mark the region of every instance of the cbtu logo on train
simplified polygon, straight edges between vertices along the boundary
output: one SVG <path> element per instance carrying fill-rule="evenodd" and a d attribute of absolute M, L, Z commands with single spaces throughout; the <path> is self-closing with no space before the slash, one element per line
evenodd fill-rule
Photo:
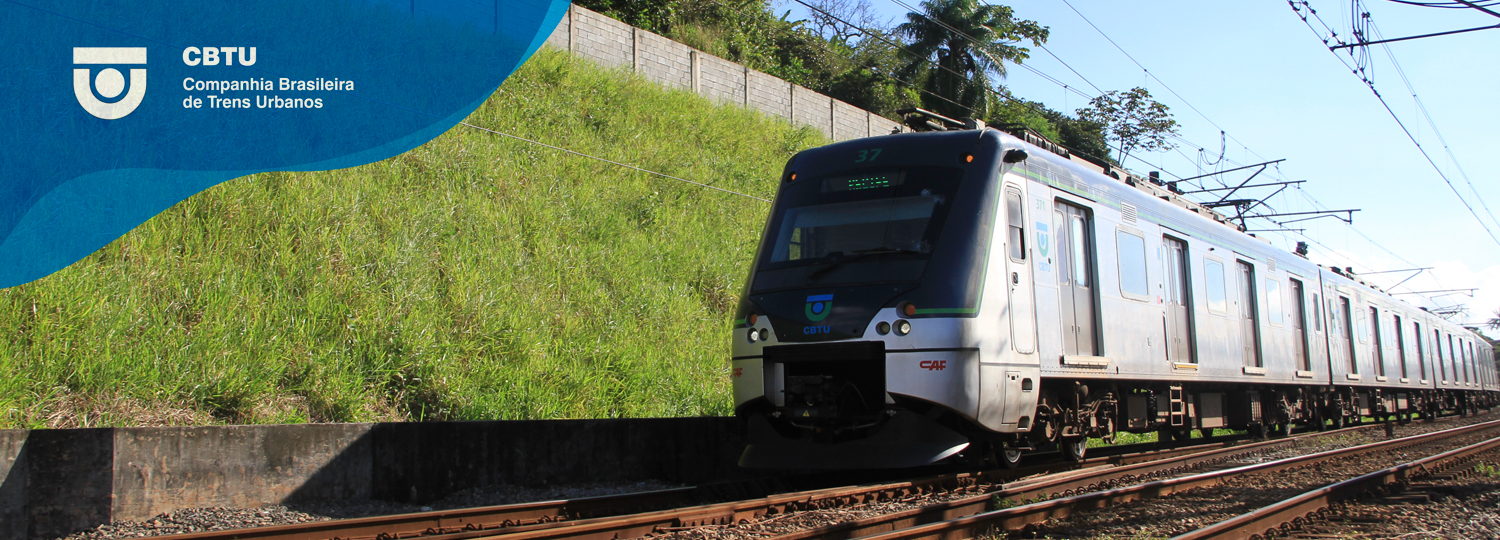
<path fill-rule="evenodd" d="M 833 296 L 832 294 L 826 294 L 824 295 L 815 295 L 807 297 L 807 301 L 804 310 L 804 314 L 810 322 L 819 322 L 827 318 L 831 312 Z M 825 334 L 830 332 L 831 328 L 825 324 L 821 326 L 807 326 L 803 328 L 804 334 Z"/>

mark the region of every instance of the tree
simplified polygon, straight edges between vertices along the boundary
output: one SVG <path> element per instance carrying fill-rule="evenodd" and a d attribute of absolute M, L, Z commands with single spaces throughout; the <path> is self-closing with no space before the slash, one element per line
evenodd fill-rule
<path fill-rule="evenodd" d="M 922 103 L 925 108 L 950 117 L 987 117 L 990 110 L 990 73 L 1003 79 L 1005 72 L 1004 61 L 1020 62 L 1029 57 L 1029 50 L 1017 45 L 1026 40 L 1039 47 L 1048 37 L 1048 29 L 1032 21 L 1013 19 L 1013 11 L 1009 6 L 984 5 L 975 0 L 924 0 L 920 6 L 922 13 L 908 13 L 907 21 L 896 28 L 897 33 L 910 39 L 905 63 L 896 73 L 897 78 L 909 81 L 920 77 L 923 90 Z"/>
<path fill-rule="evenodd" d="M 814 9 L 808 11 L 812 28 L 817 34 L 832 43 L 845 46 L 851 45 L 858 38 L 865 37 L 866 31 L 881 31 L 889 28 L 889 20 L 881 20 L 868 0 L 809 0 Z"/>
<path fill-rule="evenodd" d="M 1500 330 L 1500 310 L 1495 311 L 1495 317 L 1490 319 L 1486 323 L 1487 327 L 1493 330 Z"/>
<path fill-rule="evenodd" d="M 1177 123 L 1172 117 L 1167 106 L 1155 101 L 1146 89 L 1137 87 L 1127 92 L 1111 91 L 1092 99 L 1089 106 L 1078 110 L 1079 119 L 1106 127 L 1107 136 L 1117 144 L 1118 162 L 1123 164 L 1132 150 L 1158 151 L 1176 148 L 1167 138 L 1178 134 Z"/>

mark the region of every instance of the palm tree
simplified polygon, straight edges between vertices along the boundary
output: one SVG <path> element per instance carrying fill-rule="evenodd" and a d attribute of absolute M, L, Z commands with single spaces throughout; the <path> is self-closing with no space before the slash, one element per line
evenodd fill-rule
<path fill-rule="evenodd" d="M 950 117 L 986 117 L 990 108 L 990 73 L 1003 78 L 1006 72 L 1004 61 L 1020 62 L 1028 57 L 1029 50 L 1015 45 L 1026 39 L 1039 46 L 1047 39 L 1048 29 L 1031 21 L 1014 19 L 1011 7 L 982 4 L 977 0 L 924 0 L 920 6 L 922 13 L 907 13 L 907 21 L 896 28 L 897 33 L 911 40 L 905 62 L 897 72 L 897 77 L 909 81 L 920 75 L 925 92 L 922 98 L 923 107 Z"/>

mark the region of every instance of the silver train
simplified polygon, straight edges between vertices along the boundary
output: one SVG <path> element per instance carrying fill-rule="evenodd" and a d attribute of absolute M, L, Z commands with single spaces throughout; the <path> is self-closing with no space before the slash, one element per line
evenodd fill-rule
<path fill-rule="evenodd" d="M 740 465 L 755 468 L 862 468 L 919 466 L 958 456 L 1015 465 L 1026 452 L 1059 449 L 1072 459 L 1082 458 L 1089 438 L 1111 439 L 1116 432 L 1158 432 L 1162 438 L 1187 438 L 1191 429 L 1247 429 L 1266 434 L 1289 433 L 1294 424 L 1316 429 L 1372 419 L 1404 421 L 1450 411 L 1465 413 L 1493 406 L 1500 386 L 1490 345 L 1477 334 L 1407 304 L 1336 268 L 1325 268 L 1242 232 L 1221 216 L 1157 183 L 1080 159 L 1034 134 L 1018 131 L 1019 137 L 970 121 L 966 129 L 897 134 L 849 141 L 800 152 L 787 163 L 734 323 L 732 373 L 736 413 L 747 422 L 749 442 Z M 933 116 L 907 122 L 940 127 L 953 121 Z"/>

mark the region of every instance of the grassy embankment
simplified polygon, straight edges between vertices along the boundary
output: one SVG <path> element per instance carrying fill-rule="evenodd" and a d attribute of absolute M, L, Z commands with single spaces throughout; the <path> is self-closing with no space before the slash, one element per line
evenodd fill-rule
<path fill-rule="evenodd" d="M 458 126 L 425 146 L 386 161 L 341 171 L 260 174 L 227 182 L 176 205 L 100 251 L 46 279 L 0 291 L 0 428 L 212 423 L 265 423 L 435 419 L 500 419 L 729 414 L 728 321 L 768 205 Z M 546 50 L 529 61 L 468 122 L 766 198 L 783 163 L 795 151 L 824 142 L 819 134 L 734 107 L 724 107 Z"/>

